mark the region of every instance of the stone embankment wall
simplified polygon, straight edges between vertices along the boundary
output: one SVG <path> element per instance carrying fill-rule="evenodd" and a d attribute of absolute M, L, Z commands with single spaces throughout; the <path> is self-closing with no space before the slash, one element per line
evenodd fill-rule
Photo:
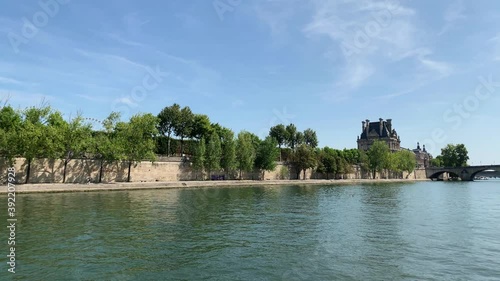
<path fill-rule="evenodd" d="M 178 157 L 162 158 L 155 162 L 141 162 L 131 166 L 130 171 L 130 182 L 154 182 L 200 180 L 209 178 L 208 174 L 202 175 L 193 171 L 189 162 L 184 162 Z M 129 166 L 127 162 L 118 162 L 108 163 L 90 159 L 72 159 L 66 164 L 65 183 L 86 183 L 90 177 L 91 182 L 98 183 L 100 178 L 102 183 L 119 182 L 127 182 Z M 32 161 L 30 171 L 29 183 L 63 183 L 64 173 L 64 160 L 37 159 Z M 296 173 L 283 163 L 279 163 L 274 171 L 262 173 L 256 172 L 248 173 L 242 172 L 242 179 L 252 180 L 265 179 L 263 180 L 297 179 Z M 23 158 L 17 158 L 13 166 L 16 171 L 16 183 L 21 184 L 26 182 L 27 168 L 27 161 Z M 369 173 L 362 173 L 358 166 L 353 166 L 353 172 L 340 178 L 345 179 L 368 179 L 372 177 Z M 5 183 L 7 179 L 7 170 L 10 166 L 6 160 L 0 158 L 0 182 Z M 310 170 L 306 170 L 306 179 L 327 179 L 326 175 L 317 174 Z M 407 177 L 411 179 L 425 179 L 425 169 L 415 171 Z M 377 178 L 406 178 L 406 174 L 395 176 L 381 175 L 377 174 Z M 232 175 L 225 175 L 225 178 L 239 179 L 239 172 Z M 223 175 L 223 172 L 214 172 L 213 175 Z M 332 175 L 328 175 L 329 179 L 336 178 Z M 299 179 L 303 179 L 302 171 Z"/>

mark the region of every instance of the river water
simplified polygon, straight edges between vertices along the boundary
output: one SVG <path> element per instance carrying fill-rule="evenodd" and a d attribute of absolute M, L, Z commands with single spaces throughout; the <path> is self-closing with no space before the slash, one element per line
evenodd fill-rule
<path fill-rule="evenodd" d="M 10 276 L 17 280 L 374 280 L 500 280 L 500 181 L 479 181 L 475 182 L 422 182 L 406 184 L 382 184 L 323 186 L 298 186 L 190 189 L 83 193 L 37 194 L 17 195 L 16 209 L 18 220 L 16 230 L 16 274 L 7 273 L 6 257 L 8 251 L 6 227 L 1 227 L 1 235 L 5 241 L 0 249 L 5 254 L 0 279 Z M 0 220 L 7 224 L 6 210 L 1 212 Z"/>

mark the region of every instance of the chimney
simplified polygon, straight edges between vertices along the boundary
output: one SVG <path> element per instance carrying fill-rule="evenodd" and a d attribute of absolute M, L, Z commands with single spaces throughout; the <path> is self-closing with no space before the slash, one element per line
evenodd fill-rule
<path fill-rule="evenodd" d="M 387 123 L 387 127 L 390 133 L 392 132 L 392 119 L 387 119 L 386 121 Z"/>
<path fill-rule="evenodd" d="M 365 130 L 365 123 L 366 125 L 365 121 L 362 121 L 362 132 L 366 131 Z"/>
<path fill-rule="evenodd" d="M 369 125 L 370 121 L 371 120 L 367 119 L 366 119 L 365 123 L 366 121 L 365 131 L 367 136 L 368 136 L 369 130 Z"/>
<path fill-rule="evenodd" d="M 379 135 L 382 136 L 383 134 L 383 119 L 381 118 L 379 118 Z"/>

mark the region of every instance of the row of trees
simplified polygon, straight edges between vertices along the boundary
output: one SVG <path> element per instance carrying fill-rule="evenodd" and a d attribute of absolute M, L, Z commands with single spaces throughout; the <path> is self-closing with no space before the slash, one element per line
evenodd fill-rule
<path fill-rule="evenodd" d="M 393 153 L 391 153 L 386 143 L 381 141 L 376 141 L 367 152 L 351 149 L 338 150 L 327 147 L 313 149 L 304 144 L 299 146 L 292 155 L 290 163 L 294 167 L 298 177 L 301 171 L 305 179 L 306 169 L 314 169 L 317 173 L 325 175 L 327 179 L 331 176 L 338 178 L 353 172 L 353 165 L 359 165 L 363 173 L 370 172 L 375 179 L 376 173 L 389 172 L 399 176 L 403 171 L 409 174 L 414 171 L 416 164 L 416 159 L 414 153 L 407 150 L 403 150 Z"/>
<path fill-rule="evenodd" d="M 407 176 L 414 171 L 417 164 L 415 154 L 409 150 L 402 150 L 392 153 L 386 143 L 382 141 L 375 141 L 370 147 L 365 158 L 361 161 L 362 167 L 369 170 L 372 174 L 372 178 L 376 178 L 376 172 L 381 173 L 384 171 L 399 174 L 403 172 L 408 172 Z"/>
<path fill-rule="evenodd" d="M 79 114 L 66 120 L 61 113 L 47 105 L 17 110 L 7 105 L 0 108 L 0 154 L 11 161 L 16 157 L 23 157 L 27 159 L 28 182 L 31 163 L 35 158 L 64 159 L 64 182 L 66 175 L 66 167 L 73 158 L 91 158 L 101 160 L 101 175 L 103 163 L 119 160 L 128 162 L 129 168 L 128 176 L 130 180 L 130 168 L 133 163 L 144 160 L 155 161 L 155 155 L 162 151 L 172 154 L 171 141 L 179 142 L 181 154 L 185 149 L 185 141 L 189 139 L 189 154 L 193 169 L 199 175 L 224 172 L 229 177 L 241 177 L 242 172 L 260 171 L 261 172 L 274 170 L 278 160 L 284 160 L 296 173 L 297 177 L 308 169 L 314 169 L 317 173 L 336 178 L 351 172 L 353 165 L 360 165 L 362 169 L 373 173 L 385 170 L 394 172 L 411 171 L 415 168 L 415 158 L 413 153 L 409 151 L 390 153 L 387 145 L 382 142 L 375 142 L 367 153 L 353 149 L 338 150 L 327 147 L 319 148 L 316 132 L 310 128 L 300 132 L 294 124 L 273 126 L 264 140 L 246 130 L 236 134 L 231 130 L 211 122 L 207 115 L 192 113 L 189 107 L 181 108 L 177 103 L 164 108 L 157 116 L 150 114 L 139 114 L 132 117 L 127 121 L 121 121 L 119 113 L 111 113 L 102 123 L 102 128 L 96 129 Z M 167 140 L 163 148 L 163 139 Z"/>
<path fill-rule="evenodd" d="M 63 183 L 66 177 L 66 168 L 71 159 L 82 158 L 91 158 L 101 160 L 101 175 L 102 173 L 102 164 L 107 161 L 113 161 L 117 160 L 128 161 L 129 165 L 128 177 L 130 180 L 130 166 L 135 162 L 143 160 L 155 160 L 154 150 L 155 146 L 154 138 L 158 133 L 157 126 L 159 122 L 157 118 L 151 114 L 139 114 L 134 116 L 127 122 L 120 121 L 120 114 L 113 113 L 103 121 L 103 128 L 97 131 L 93 129 L 92 124 L 79 114 L 66 120 L 61 113 L 47 105 L 42 105 L 38 107 L 32 107 L 17 111 L 10 106 L 3 106 L 0 110 L 0 154 L 12 163 L 15 157 L 24 157 L 27 161 L 27 171 L 26 184 L 29 180 L 32 160 L 39 158 L 64 159 Z"/>
<path fill-rule="evenodd" d="M 236 177 L 236 172 L 239 172 L 239 178 L 242 178 L 242 172 L 251 172 L 257 170 L 263 174 L 266 171 L 271 171 L 275 169 L 279 152 L 276 141 L 268 136 L 265 140 L 261 140 L 255 135 L 249 132 L 243 131 L 239 133 L 236 140 L 232 131 L 224 129 L 221 134 L 213 132 L 207 140 L 203 138 L 197 142 L 196 147 L 192 156 L 192 166 L 197 175 L 206 172 L 210 177 L 213 172 L 218 172 L 222 170 L 226 175 L 232 178 Z"/>

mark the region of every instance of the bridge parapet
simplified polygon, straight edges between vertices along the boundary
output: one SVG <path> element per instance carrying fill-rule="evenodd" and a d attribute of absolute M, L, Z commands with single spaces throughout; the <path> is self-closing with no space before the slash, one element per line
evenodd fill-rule
<path fill-rule="evenodd" d="M 500 165 L 482 165 L 478 166 L 454 167 L 430 167 L 426 168 L 426 174 L 427 178 L 432 179 L 438 179 L 441 174 L 446 173 L 454 175 L 458 177 L 463 181 L 473 181 L 476 174 L 483 171 L 488 170 L 493 170 L 500 171 Z"/>

